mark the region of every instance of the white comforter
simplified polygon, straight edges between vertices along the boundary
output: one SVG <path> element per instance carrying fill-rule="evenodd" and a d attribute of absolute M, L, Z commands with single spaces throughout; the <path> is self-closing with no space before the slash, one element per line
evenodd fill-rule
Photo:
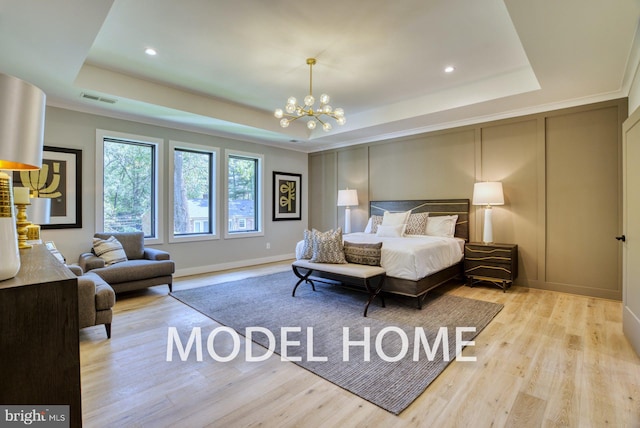
<path fill-rule="evenodd" d="M 382 242 L 381 259 L 381 266 L 386 269 L 387 276 L 415 281 L 448 267 L 460 261 L 463 256 L 464 239 L 421 235 L 410 235 L 399 238 L 378 237 L 374 234 L 358 232 L 349 234 L 344 236 L 344 241 L 355 243 L 373 243 Z M 296 247 L 296 257 L 301 258 L 303 242 L 301 240 Z"/>

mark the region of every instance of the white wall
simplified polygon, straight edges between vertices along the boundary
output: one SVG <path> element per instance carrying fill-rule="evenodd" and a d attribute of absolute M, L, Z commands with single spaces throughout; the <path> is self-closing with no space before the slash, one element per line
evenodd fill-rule
<path fill-rule="evenodd" d="M 164 243 L 153 247 L 169 251 L 176 264 L 177 276 L 201 273 L 228 268 L 245 266 L 293 257 L 296 242 L 303 237 L 303 230 L 308 226 L 308 156 L 304 153 L 218 137 L 83 113 L 47 106 L 45 124 L 45 146 L 82 149 L 82 229 L 68 229 L 43 230 L 42 235 L 43 240 L 53 240 L 69 264 L 76 262 L 81 253 L 90 250 L 92 237 L 95 232 L 95 201 L 96 129 L 101 129 L 164 139 L 165 163 L 163 167 L 167 172 L 169 140 L 178 141 L 221 148 L 221 156 L 225 149 L 232 149 L 263 154 L 265 158 L 264 170 L 265 234 L 261 237 L 227 239 L 221 238 L 213 241 L 168 243 L 170 229 L 167 224 L 163 224 Z M 302 174 L 302 221 L 272 221 L 272 171 L 278 171 Z M 168 218 L 170 197 L 165 195 L 164 218 Z M 218 203 L 218 218 L 222 218 L 222 203 Z M 164 188 L 168 189 L 168 174 L 164 174 Z M 217 179 L 222 183 L 222 176 Z M 268 242 L 271 249 L 266 248 Z"/>
<path fill-rule="evenodd" d="M 630 57 L 630 64 L 635 63 L 635 70 L 633 70 L 633 77 L 628 96 L 628 108 L 629 116 L 631 116 L 636 109 L 640 106 L 640 74 L 638 68 L 640 65 L 637 60 L 638 56 L 640 56 L 640 29 L 637 29 Z"/>
<path fill-rule="evenodd" d="M 629 116 L 640 106 L 640 73 L 636 72 L 629 91 L 628 100 Z"/>

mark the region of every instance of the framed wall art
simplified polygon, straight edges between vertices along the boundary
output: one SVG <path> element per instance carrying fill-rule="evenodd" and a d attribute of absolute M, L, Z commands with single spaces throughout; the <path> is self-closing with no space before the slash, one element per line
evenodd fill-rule
<path fill-rule="evenodd" d="M 81 190 L 82 164 L 82 151 L 77 149 L 59 148 L 44 145 L 43 156 L 43 164 L 42 169 L 33 171 L 14 171 L 13 186 L 31 188 L 31 193 L 37 197 L 51 199 L 51 222 L 40 226 L 44 229 L 82 228 L 82 194 Z"/>
<path fill-rule="evenodd" d="M 301 185 L 302 175 L 294 173 L 278 172 L 273 171 L 273 221 L 292 220 L 301 220 Z"/>

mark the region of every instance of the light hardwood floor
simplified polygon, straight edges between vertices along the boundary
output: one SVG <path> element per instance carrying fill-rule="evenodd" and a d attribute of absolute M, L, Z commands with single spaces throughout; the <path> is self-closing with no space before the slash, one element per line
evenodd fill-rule
<path fill-rule="evenodd" d="M 620 302 L 512 286 L 506 294 L 496 288 L 454 284 L 441 288 L 454 295 L 502 303 L 505 307 L 476 339 L 475 347 L 466 348 L 463 355 L 476 355 L 477 363 L 453 362 L 407 410 L 395 416 L 299 367 L 274 356 L 263 362 L 247 362 L 240 358 L 224 363 L 205 358 L 198 363 L 192 355 L 187 361 L 166 362 L 168 326 L 189 333 L 194 326 L 202 327 L 203 336 L 219 324 L 167 295 L 167 286 L 161 286 L 119 297 L 115 307 L 112 338 L 108 341 L 101 326 L 84 329 L 80 332 L 83 419 L 85 427 L 245 427 L 249 426 L 292 427 L 640 427 L 640 360 L 622 334 Z M 251 268 L 176 279 L 173 290 L 207 285 L 290 269 L 288 262 Z"/>

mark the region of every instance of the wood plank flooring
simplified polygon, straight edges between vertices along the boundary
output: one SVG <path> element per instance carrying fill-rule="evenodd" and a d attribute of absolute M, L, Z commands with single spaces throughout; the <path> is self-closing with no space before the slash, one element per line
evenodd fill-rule
<path fill-rule="evenodd" d="M 468 288 L 460 283 L 440 288 L 454 295 L 502 303 L 504 308 L 463 354 L 476 356 L 477 362 L 453 362 L 407 410 L 397 417 L 289 362 L 281 362 L 277 355 L 262 362 L 247 362 L 240 358 L 224 363 L 214 361 L 205 353 L 204 361 L 198 362 L 193 354 L 185 361 L 166 362 L 168 326 L 186 332 L 199 326 L 206 335 L 218 324 L 167 295 L 168 287 L 161 286 L 119 297 L 114 312 L 112 339 L 107 340 L 102 326 L 91 327 L 80 331 L 83 421 L 86 427 L 469 427 L 640 427 L 640 360 L 623 335 L 621 326 L 622 304 L 618 302 L 513 286 L 507 293 L 491 286 Z M 288 262 L 176 279 L 173 290 L 197 287 L 290 269 Z M 251 343 L 257 356 L 262 349 Z"/>

